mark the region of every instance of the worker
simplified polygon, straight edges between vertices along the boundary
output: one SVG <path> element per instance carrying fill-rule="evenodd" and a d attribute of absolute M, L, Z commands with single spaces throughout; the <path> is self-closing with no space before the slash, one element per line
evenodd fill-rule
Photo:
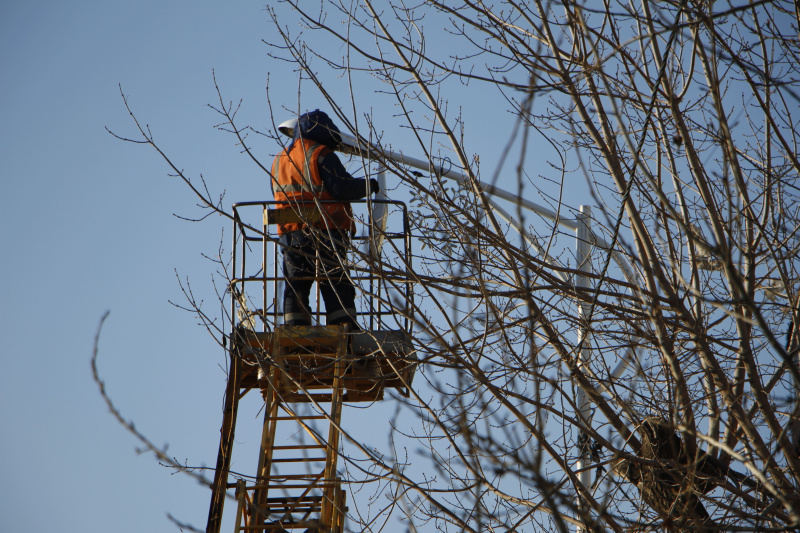
<path fill-rule="evenodd" d="M 291 208 L 300 213 L 302 208 L 313 208 L 320 216 L 307 218 L 303 221 L 278 225 L 278 230 L 283 250 L 283 265 L 285 280 L 283 300 L 284 324 L 289 325 L 310 325 L 309 297 L 318 264 L 320 271 L 319 286 L 325 305 L 327 325 L 349 323 L 351 331 L 360 329 L 356 320 L 355 290 L 346 267 L 346 252 L 355 228 L 350 202 L 379 191 L 377 180 L 354 178 L 345 169 L 334 150 L 342 142 L 339 130 L 326 113 L 316 110 L 300 116 L 294 129 L 293 141 L 275 159 L 272 166 L 272 191 L 279 208 Z M 310 222 L 310 218 L 317 218 L 317 222 Z"/>

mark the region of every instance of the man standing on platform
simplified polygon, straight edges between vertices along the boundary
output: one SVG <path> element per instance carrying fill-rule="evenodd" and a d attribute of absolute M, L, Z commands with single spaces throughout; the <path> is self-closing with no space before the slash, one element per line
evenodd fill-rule
<path fill-rule="evenodd" d="M 355 228 L 350 202 L 379 191 L 377 180 L 354 179 L 346 170 L 333 150 L 342 142 L 339 130 L 325 112 L 316 110 L 300 116 L 295 127 L 293 139 L 289 146 L 276 157 L 272 166 L 272 191 L 279 208 L 293 209 L 302 217 L 300 222 L 280 224 L 278 230 L 283 248 L 283 265 L 286 284 L 283 299 L 284 324 L 289 325 L 310 325 L 309 296 L 319 266 L 320 291 L 324 301 L 327 325 L 349 323 L 351 330 L 360 329 L 356 321 L 355 290 L 346 267 L 346 251 Z M 316 216 L 307 216 L 310 208 Z"/>

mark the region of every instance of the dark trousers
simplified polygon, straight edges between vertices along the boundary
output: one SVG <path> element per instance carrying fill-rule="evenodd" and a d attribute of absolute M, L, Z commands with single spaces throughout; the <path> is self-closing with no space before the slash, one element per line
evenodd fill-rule
<path fill-rule="evenodd" d="M 283 302 L 284 321 L 286 325 L 309 325 L 311 321 L 311 314 L 309 310 L 309 297 L 315 278 L 319 283 L 319 289 L 325 304 L 327 325 L 350 323 L 352 329 L 357 328 L 355 302 L 355 289 L 343 265 L 346 258 L 346 247 L 349 240 L 347 234 L 331 231 L 332 241 L 326 230 L 306 230 L 285 233 L 281 238 L 285 247 L 283 251 L 283 266 L 286 285 L 284 289 Z"/>

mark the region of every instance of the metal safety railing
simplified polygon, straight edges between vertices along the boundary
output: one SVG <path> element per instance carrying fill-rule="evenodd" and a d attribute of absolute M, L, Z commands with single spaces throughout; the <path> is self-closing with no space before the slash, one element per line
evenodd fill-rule
<path fill-rule="evenodd" d="M 362 204 L 368 208 L 365 217 L 356 216 L 357 232 L 350 242 L 345 262 L 345 267 L 357 291 L 356 305 L 357 320 L 367 330 L 390 329 L 410 331 L 413 308 L 413 292 L 409 274 L 412 269 L 411 245 L 407 206 L 403 202 L 388 200 L 363 200 L 350 203 L 358 210 Z M 256 331 L 267 331 L 283 323 L 282 303 L 284 280 L 282 253 L 283 245 L 277 231 L 276 220 L 281 220 L 281 212 L 294 212 L 294 216 L 304 220 L 304 214 L 290 208 L 278 209 L 278 201 L 255 201 L 234 203 L 233 252 L 230 285 L 230 310 L 233 327 L 244 327 Z M 311 298 L 312 325 L 325 325 L 323 306 L 317 283 Z M 325 282 L 319 259 L 315 282 Z M 373 219 L 373 212 L 379 208 L 383 213 L 381 222 Z"/>

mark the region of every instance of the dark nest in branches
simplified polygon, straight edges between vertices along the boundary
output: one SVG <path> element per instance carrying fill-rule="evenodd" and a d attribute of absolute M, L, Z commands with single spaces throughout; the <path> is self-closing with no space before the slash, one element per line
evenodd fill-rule
<path fill-rule="evenodd" d="M 619 458 L 614 461 L 613 466 L 615 472 L 639 488 L 643 501 L 657 513 L 665 523 L 678 530 L 705 531 L 718 531 L 719 527 L 711 517 L 699 497 L 724 482 L 725 476 L 731 476 L 742 482 L 743 475 L 731 471 L 713 457 L 697 449 L 692 453 L 671 424 L 659 418 L 646 418 L 636 431 L 641 439 L 641 448 L 636 459 Z"/>

